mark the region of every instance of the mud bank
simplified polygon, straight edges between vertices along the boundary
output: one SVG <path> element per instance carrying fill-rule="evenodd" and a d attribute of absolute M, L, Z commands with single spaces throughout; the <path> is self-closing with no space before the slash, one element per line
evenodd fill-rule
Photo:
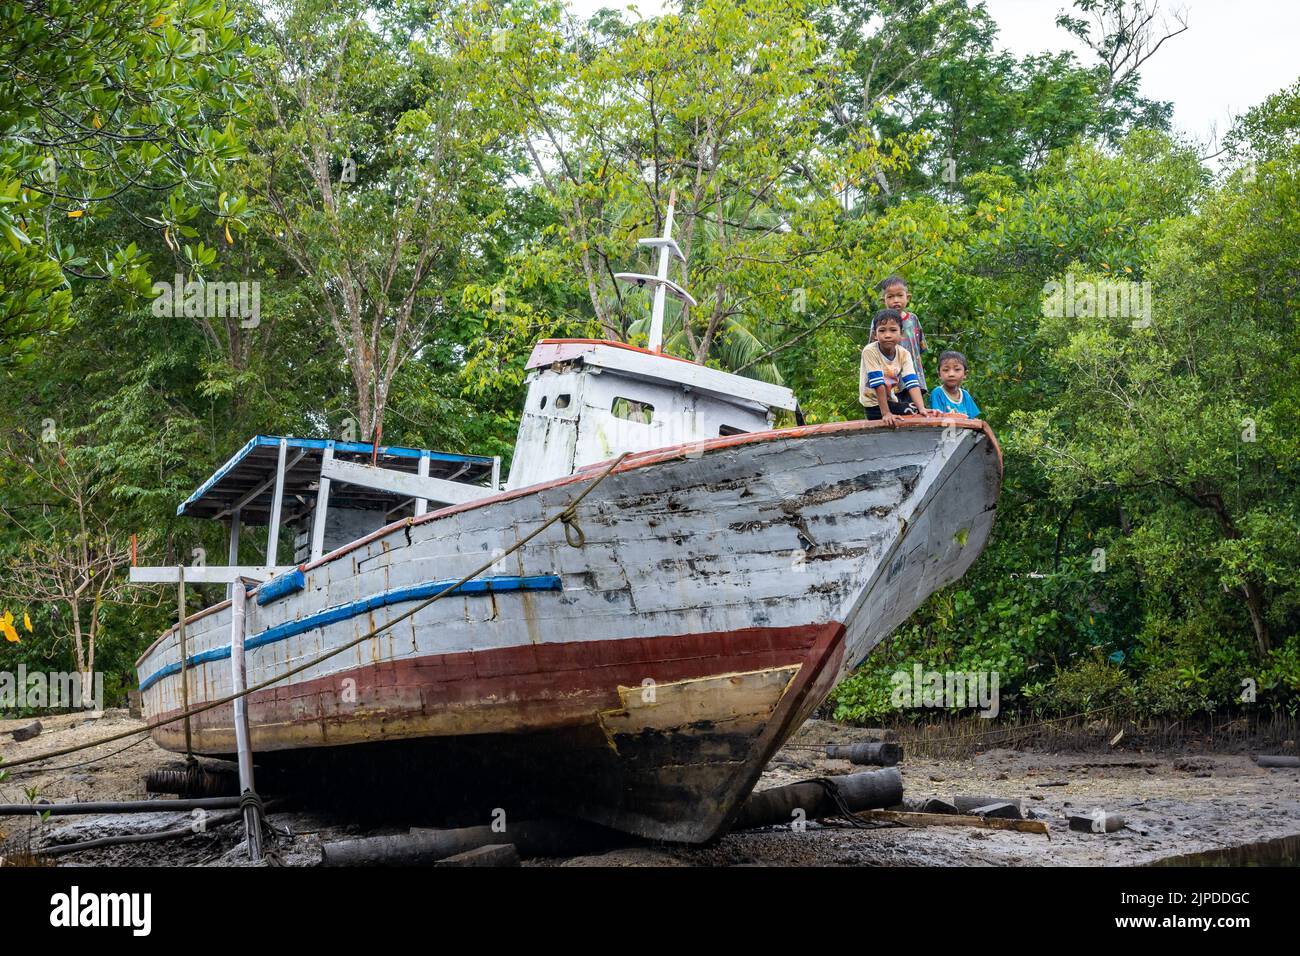
<path fill-rule="evenodd" d="M 849 827 L 837 821 L 732 834 L 705 847 L 638 844 L 584 856 L 525 862 L 530 866 L 734 866 L 738 865 L 909 866 L 1148 865 L 1166 859 L 1300 835 L 1300 769 L 1259 769 L 1246 753 L 1115 751 L 1110 753 L 992 749 L 959 759 L 907 757 L 902 766 L 907 801 L 980 793 L 1021 800 L 1025 811 L 1048 823 L 1051 836 L 955 827 Z M 144 798 L 143 774 L 175 763 L 178 758 L 146 741 L 100 763 L 75 766 L 88 758 L 121 749 L 122 742 L 49 762 L 59 769 L 17 774 L 0 784 L 0 802 L 25 802 L 24 787 L 54 801 Z M 90 850 L 60 858 L 59 865 L 240 865 L 239 826 L 227 826 L 179 840 Z M 119 818 L 54 818 L 46 822 L 12 818 L 0 821 L 3 852 L 13 854 L 29 842 L 34 846 L 109 835 L 127 826 L 163 830 L 185 824 L 191 815 L 165 811 L 163 805 L 145 821 L 126 824 Z M 846 761 L 826 759 L 818 745 L 852 739 L 856 732 L 824 721 L 810 721 L 772 761 L 758 788 L 857 770 Z M 321 842 L 363 834 L 404 831 L 404 821 L 369 830 L 302 808 L 270 817 L 280 833 L 277 861 L 286 866 L 317 864 Z M 10 742 L 8 732 L 23 721 L 0 722 L 0 754 L 9 760 L 139 726 L 122 711 L 110 711 L 97 721 L 77 716 L 50 718 L 39 738 L 22 743 Z M 1070 831 L 1066 817 L 1098 809 L 1122 814 L 1129 827 L 1107 835 Z"/>

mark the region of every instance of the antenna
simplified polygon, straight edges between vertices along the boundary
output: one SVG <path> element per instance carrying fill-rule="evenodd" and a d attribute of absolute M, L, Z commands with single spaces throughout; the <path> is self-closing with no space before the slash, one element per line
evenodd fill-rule
<path fill-rule="evenodd" d="M 672 236 L 676 192 L 675 188 L 670 194 L 662 237 L 641 238 L 637 245 L 659 249 L 658 271 L 653 275 L 637 273 L 617 273 L 614 278 L 643 287 L 648 283 L 654 286 L 654 294 L 649 342 L 649 349 L 656 352 L 662 351 L 664 308 L 667 294 L 671 294 L 686 306 L 695 306 L 696 302 L 683 287 L 668 278 L 670 260 L 675 257 L 684 264 L 686 260 L 680 248 Z"/>

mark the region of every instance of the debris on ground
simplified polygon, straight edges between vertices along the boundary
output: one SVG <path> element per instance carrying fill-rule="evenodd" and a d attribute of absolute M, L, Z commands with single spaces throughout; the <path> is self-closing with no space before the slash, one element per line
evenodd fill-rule
<path fill-rule="evenodd" d="M 1261 767 L 1270 768 L 1300 768 L 1300 757 L 1295 756 L 1275 755 L 1258 755 L 1255 759 L 1256 764 Z"/>
<path fill-rule="evenodd" d="M 40 721 L 34 721 L 30 723 L 13 729 L 11 732 L 12 739 L 16 742 L 24 742 L 35 738 L 42 732 L 42 725 Z"/>
<path fill-rule="evenodd" d="M 489 846 L 513 844 L 524 866 L 781 866 L 785 865 L 912 866 L 1142 865 L 1265 842 L 1292 845 L 1300 834 L 1300 767 L 1263 767 L 1244 746 L 1230 753 L 1050 751 L 992 748 L 964 757 L 925 757 L 908 752 L 903 762 L 887 772 L 901 775 L 902 805 L 854 812 L 856 827 L 839 816 L 796 822 L 788 817 L 777 826 L 733 832 L 706 846 L 651 845 L 627 837 L 622 845 L 573 843 L 572 833 L 549 845 L 525 847 L 519 822 Z M 177 768 L 181 756 L 161 750 L 143 736 L 30 767 L 17 768 L 0 785 L 0 803 L 28 803 L 26 789 L 55 802 L 144 800 L 146 775 Z M 193 814 L 166 809 L 164 797 L 156 814 L 8 819 L 1 821 L 0 857 L 23 861 L 23 848 L 73 844 L 133 833 L 157 833 L 194 824 Z M 177 839 L 85 849 L 55 860 L 59 865 L 249 866 L 241 825 L 207 827 Z M 397 821 L 387 829 L 336 818 L 310 807 L 268 810 L 267 862 L 285 866 L 320 866 L 324 844 L 410 834 L 412 821 Z M 825 756 L 826 746 L 864 742 L 864 730 L 813 719 L 772 759 L 755 792 L 843 775 L 850 764 Z M 10 760 L 144 726 L 124 710 L 106 710 L 100 720 L 87 722 L 84 713 L 43 718 L 40 737 L 10 744 L 11 731 L 31 720 L 0 721 L 0 755 Z M 1013 804 L 1026 819 L 1006 819 L 968 812 L 999 803 Z M 1103 839 L 1095 829 L 1094 808 L 1103 808 Z M 1087 820 L 1087 830 L 1071 829 L 1070 816 Z M 484 851 L 490 860 L 504 851 Z"/>
<path fill-rule="evenodd" d="M 1069 828 L 1073 831 L 1087 833 L 1116 833 L 1125 827 L 1123 816 L 1098 810 L 1088 815 L 1072 815 L 1068 817 Z"/>

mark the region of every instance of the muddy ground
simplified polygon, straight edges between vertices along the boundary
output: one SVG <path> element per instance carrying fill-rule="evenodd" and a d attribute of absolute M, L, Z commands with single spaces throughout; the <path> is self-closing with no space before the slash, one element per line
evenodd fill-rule
<path fill-rule="evenodd" d="M 1048 823 L 1050 836 L 959 827 L 849 827 L 841 821 L 808 824 L 802 832 L 785 827 L 734 833 L 705 848 L 638 844 L 573 858 L 526 861 L 525 865 L 606 866 L 683 865 L 823 865 L 910 866 L 1143 865 L 1175 857 L 1300 835 L 1300 769 L 1261 769 L 1244 746 L 1236 752 L 1159 751 L 1121 748 L 1062 751 L 991 749 L 950 757 L 907 756 L 902 766 L 906 802 L 974 794 L 1021 799 L 1025 812 Z M 127 740 L 15 771 L 0 786 L 0 803 L 26 803 L 28 787 L 52 802 L 143 799 L 143 774 L 177 764 L 178 756 L 161 750 L 147 739 L 99 763 L 84 763 L 88 758 L 114 753 L 132 742 Z M 59 865 L 238 865 L 243 858 L 238 825 L 162 842 L 88 850 L 59 858 Z M 772 761 L 758 788 L 861 770 L 845 761 L 826 759 L 821 746 L 863 739 L 863 731 L 811 720 Z M 28 721 L 0 721 L 0 755 L 8 760 L 80 743 L 139 726 L 125 711 L 108 711 L 96 719 L 74 714 L 43 719 L 44 732 L 32 741 L 14 744 L 9 732 Z M 12 861 L 27 849 L 121 833 L 121 817 L 28 819 L 0 818 L 0 853 Z M 276 846 L 277 862 L 286 865 L 316 865 L 321 842 L 363 834 L 358 826 L 305 809 L 270 815 L 281 834 Z M 1066 815 L 1098 809 L 1122 814 L 1129 827 L 1110 835 L 1069 831 Z M 190 814 L 161 811 L 133 819 L 135 828 L 170 829 L 192 822 Z M 367 832 L 404 832 L 401 820 Z"/>

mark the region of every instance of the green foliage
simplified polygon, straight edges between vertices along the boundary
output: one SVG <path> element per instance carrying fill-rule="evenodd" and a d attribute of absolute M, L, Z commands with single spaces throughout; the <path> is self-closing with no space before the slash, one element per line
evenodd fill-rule
<path fill-rule="evenodd" d="M 961 669 L 1002 666 L 992 632 L 1010 601 L 1014 618 L 1030 628 L 1044 611 L 1060 609 L 1058 618 L 1017 649 L 1026 655 L 1001 669 L 1003 704 L 1042 714 L 1078 713 L 1095 700 L 1110 700 L 1133 713 L 1182 715 L 1204 709 L 1241 706 L 1244 679 L 1257 681 L 1259 705 L 1295 708 L 1294 644 L 1300 535 L 1295 467 L 1296 357 L 1293 286 L 1281 276 L 1296 267 L 1295 151 L 1264 117 L 1285 124 L 1293 108 L 1278 95 L 1238 127 L 1264 139 L 1256 165 L 1213 184 L 1191 151 L 1155 133 L 1135 132 L 1111 151 L 1085 142 L 1052 155 L 1024 189 L 995 174 L 967 181 L 973 201 L 947 214 L 969 216 L 958 235 L 969 256 L 956 283 L 928 267 L 911 283 L 920 314 L 929 313 L 930 290 L 963 308 L 972 393 L 997 396 L 983 403 L 1003 442 L 1008 476 L 994 542 L 955 593 L 973 595 L 978 621 L 951 625 L 946 593 L 937 594 L 882 650 L 836 692 L 837 716 L 865 721 L 889 715 L 887 673 L 914 660 Z M 1100 291 L 1117 282 L 1149 282 L 1151 313 L 1099 314 L 1081 298 L 1068 313 L 1049 292 L 1066 282 Z M 1047 606 L 1034 607 L 1074 565 L 1079 576 Z M 1105 571 L 1088 571 L 1095 548 L 1103 549 Z M 847 347 L 834 360 L 848 364 Z"/>
<path fill-rule="evenodd" d="M 1283 646 L 1275 649 L 1270 655 L 1260 674 L 1258 689 L 1270 695 L 1294 717 L 1300 708 L 1300 637 L 1292 635 Z"/>
<path fill-rule="evenodd" d="M 491 114 L 466 107 L 485 82 L 453 48 L 455 4 L 430 4 L 417 0 L 386 5 L 382 13 L 361 0 L 345 3 L 303 0 L 247 10 L 249 24 L 260 40 L 259 98 L 249 139 L 250 161 L 241 168 L 242 183 L 261 201 L 254 220 L 305 292 L 309 290 L 351 375 L 352 409 L 363 436 L 372 436 L 382 427 L 390 396 L 410 356 L 462 344 L 464 330 L 455 313 L 467 287 L 477 282 L 481 254 L 489 250 L 503 211 L 502 181 L 508 174 L 509 152 Z"/>
<path fill-rule="evenodd" d="M 1084 660 L 1057 673 L 1046 691 L 1048 710 L 1063 714 L 1085 714 L 1105 708 L 1126 709 L 1132 705 L 1134 690 L 1129 676 L 1120 668 L 1104 660 Z"/>
<path fill-rule="evenodd" d="M 132 534 L 150 564 L 224 546 L 224 528 L 176 520 L 175 506 L 254 432 L 337 438 L 348 419 L 404 444 L 510 456 L 526 356 L 544 335 L 645 340 L 650 298 L 611 276 L 651 268 L 634 241 L 662 229 L 670 195 L 696 308 L 668 310 L 667 351 L 794 388 L 810 422 L 860 417 L 855 372 L 882 277 L 903 273 L 927 334 L 926 372 L 944 348 L 968 355 L 970 388 L 1003 444 L 1007 472 L 993 542 L 962 581 L 935 595 L 835 692 L 838 717 L 873 722 L 892 716 L 891 675 L 901 668 L 999 672 L 1003 709 L 1046 716 L 1111 705 L 1151 716 L 1242 706 L 1243 680 L 1254 681 L 1258 706 L 1294 709 L 1300 696 L 1300 503 L 1297 492 L 1300 345 L 1294 320 L 1300 267 L 1300 84 L 1278 92 L 1243 117 L 1227 139 L 1235 159 L 1216 172 L 1168 131 L 1169 106 L 1141 98 L 1125 0 L 1077 0 L 1060 25 L 1092 52 L 1014 56 L 1002 49 L 990 14 L 967 0 L 694 0 L 650 19 L 607 10 L 581 23 L 554 0 L 216 3 L 212 0 L 61 0 L 0 6 L 0 297 L 0 436 L 23 452 L 0 463 L 0 561 L 26 560 L 72 533 L 76 508 L 35 495 L 21 464 L 59 447 L 69 467 L 91 467 L 104 534 L 119 551 Z M 102 605 L 97 653 L 111 694 L 132 684 L 132 661 L 175 613 L 168 600 L 144 590 Z M 69 615 L 12 572 L 1 581 L 6 610 L 29 611 L 34 630 L 0 645 L 0 666 L 71 663 Z M 156 314 L 147 301 L 154 276 L 259 282 L 261 318 Z M 1150 283 L 1151 317 L 1052 310 L 1051 284 Z M 51 448 L 37 440 L 48 420 L 60 436 Z M 195 607 L 220 597 L 195 588 Z"/>
<path fill-rule="evenodd" d="M 523 140 L 526 166 L 551 225 L 531 233 L 506 263 L 505 297 L 497 299 L 472 367 L 493 374 L 502 342 L 532 338 L 540 330 L 584 326 L 593 311 L 601 336 L 644 342 L 648 329 L 649 296 L 615 282 L 614 273 L 654 270 L 638 256 L 637 239 L 661 230 L 674 196 L 674 236 L 690 262 L 687 282 L 699 303 L 688 310 L 671 309 L 665 321 L 666 350 L 773 382 L 783 377 L 773 358 L 781 341 L 814 319 L 831 318 L 869 297 L 869 288 L 897 263 L 865 263 L 859 236 L 872 225 L 848 214 L 836 192 L 870 183 L 874 171 L 905 169 L 925 136 L 911 132 L 888 138 L 827 136 L 823 118 L 834 106 L 842 54 L 822 42 L 809 16 L 818 5 L 808 2 L 705 0 L 655 19 L 624 23 L 606 15 L 582 26 L 565 19 L 558 2 L 518 2 L 471 6 L 455 30 L 480 79 L 471 102 Z M 474 298 L 487 303 L 492 292 L 484 286 Z"/>
<path fill-rule="evenodd" d="M 0 60 L 7 68 L 0 80 L 0 238 L 0 342 L 0 366 L 29 358 L 40 339 L 67 327 L 69 292 L 81 279 L 106 280 L 139 297 L 151 294 L 150 258 L 133 243 L 100 242 L 96 219 L 143 199 L 145 206 L 135 214 L 173 242 L 173 235 L 194 235 L 202 203 L 226 235 L 245 229 L 242 200 L 216 195 L 221 168 L 240 155 L 236 127 L 247 80 L 247 44 L 234 33 L 230 10 L 214 0 L 56 0 L 48 4 L 6 3 L 0 6 Z"/>
<path fill-rule="evenodd" d="M 890 176 L 902 190 L 925 189 L 972 198 L 975 189 L 967 177 L 999 173 L 1024 186 L 1054 151 L 1067 147 L 1081 136 L 1096 137 L 1114 145 L 1133 129 L 1167 129 L 1172 104 L 1150 102 L 1139 95 L 1134 75 L 1116 79 L 1109 68 L 1137 38 L 1136 30 L 1114 29 L 1098 39 L 1096 63 L 1083 63 L 1071 52 L 1051 52 L 1018 58 L 996 47 L 997 27 L 987 9 L 961 0 L 839 0 L 821 5 L 814 17 L 820 33 L 841 52 L 848 69 L 838 107 L 828 122 L 839 136 L 849 136 L 857 125 L 871 122 L 886 139 L 924 133 L 926 146 L 911 166 Z M 1066 26 L 1088 38 L 1089 22 L 1067 19 Z"/>
<path fill-rule="evenodd" d="M 1261 655 L 1272 648 L 1271 630 L 1287 626 L 1297 600 L 1291 573 L 1300 557 L 1300 526 L 1296 506 L 1296 442 L 1288 414 L 1300 401 L 1295 378 L 1297 335 L 1290 316 L 1294 295 L 1284 284 L 1270 285 L 1258 272 L 1294 268 L 1296 252 L 1278 237 L 1298 235 L 1294 208 L 1297 166 L 1270 162 L 1270 177 L 1250 184 L 1230 179 L 1199 213 L 1170 220 L 1143 260 L 1153 287 L 1151 325 L 1141 315 L 1044 315 L 1038 332 L 1050 367 L 1070 385 L 1054 402 L 1016 416 L 1014 442 L 1045 471 L 1055 494 L 1062 497 L 1105 491 L 1131 513 L 1130 555 L 1153 586 L 1181 590 L 1202 581 L 1238 595 Z M 1104 276 L 1080 273 L 1075 283 L 1101 288 Z"/>

